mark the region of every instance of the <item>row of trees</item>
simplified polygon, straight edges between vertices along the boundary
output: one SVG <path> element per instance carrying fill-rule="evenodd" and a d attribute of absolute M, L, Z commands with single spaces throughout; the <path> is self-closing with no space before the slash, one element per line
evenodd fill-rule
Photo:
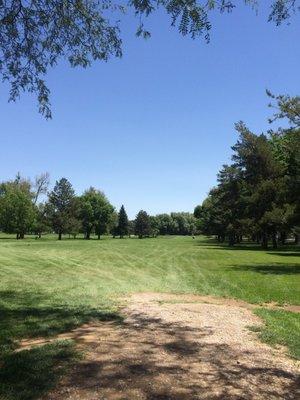
<path fill-rule="evenodd" d="M 23 178 L 18 174 L 15 180 L 0 183 L 0 228 L 3 232 L 16 234 L 18 239 L 22 239 L 26 233 L 33 233 L 40 237 L 43 233 L 54 232 L 58 234 L 58 239 L 61 240 L 63 234 L 68 234 L 75 238 L 78 233 L 83 233 L 86 240 L 94 233 L 100 240 L 100 236 L 108 233 L 121 238 L 135 234 L 141 238 L 149 236 L 172 234 L 186 235 L 196 233 L 196 218 L 190 213 L 175 213 L 150 216 L 143 209 L 138 213 L 134 221 L 130 221 L 123 204 L 118 214 L 103 192 L 91 187 L 80 196 L 76 196 L 71 184 L 65 177 L 57 181 L 52 191 L 48 192 L 49 180 L 49 174 L 45 173 L 37 177 L 34 182 Z M 39 202 L 40 196 L 48 194 L 47 201 Z"/>
<path fill-rule="evenodd" d="M 198 222 L 194 215 L 190 213 L 186 212 L 173 212 L 169 214 L 161 214 L 151 217 L 153 231 L 160 235 L 195 235 L 198 231 Z"/>
<path fill-rule="evenodd" d="M 83 232 L 86 239 L 90 238 L 91 232 L 94 232 L 100 239 L 101 234 L 106 233 L 112 215 L 115 210 L 103 193 L 93 188 L 90 188 L 84 192 L 82 196 L 76 196 L 73 187 L 65 177 L 57 181 L 52 191 L 48 193 L 48 198 L 46 202 L 38 203 L 40 196 L 48 192 L 49 178 L 49 173 L 39 175 L 33 184 L 29 179 L 24 179 L 18 174 L 14 180 L 1 183 L 0 188 L 0 229 L 7 233 L 15 233 L 18 239 L 22 239 L 26 233 L 34 233 L 40 236 L 45 232 L 56 232 L 60 240 L 63 234 L 67 233 L 74 236 L 79 232 Z"/>
<path fill-rule="evenodd" d="M 197 231 L 197 220 L 192 213 L 182 212 L 167 214 L 159 214 L 155 216 L 151 216 L 145 211 L 141 210 L 137 215 L 134 221 L 128 221 L 128 224 L 124 223 L 122 225 L 122 230 L 120 230 L 120 221 L 125 220 L 125 217 L 122 217 L 122 207 L 119 214 L 119 225 L 116 226 L 116 233 L 113 229 L 111 233 L 115 235 L 127 235 L 135 234 L 141 238 L 150 236 L 155 237 L 158 235 L 194 235 Z"/>
<path fill-rule="evenodd" d="M 300 227 L 300 97 L 280 96 L 276 97 L 270 93 L 267 94 L 276 101 L 277 112 L 269 122 L 284 118 L 288 120 L 288 127 L 275 130 L 270 130 L 265 134 L 256 134 L 250 131 L 244 123 L 240 122 L 235 125 L 239 136 L 238 141 L 233 147 L 232 164 L 223 166 L 218 175 L 218 185 L 212 189 L 202 205 L 196 207 L 194 214 L 198 220 L 203 233 L 217 236 L 219 242 L 227 239 L 230 245 L 240 242 L 244 236 L 249 237 L 261 244 L 264 248 L 268 248 L 268 242 L 272 239 L 273 247 L 277 249 L 278 239 L 284 244 L 288 235 L 294 234 L 296 243 L 299 239 Z"/>

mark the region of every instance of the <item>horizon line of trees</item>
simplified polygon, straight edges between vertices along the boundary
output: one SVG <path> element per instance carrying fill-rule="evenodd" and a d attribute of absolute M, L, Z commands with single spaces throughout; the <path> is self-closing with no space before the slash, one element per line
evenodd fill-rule
<path fill-rule="evenodd" d="M 92 187 L 84 191 L 82 195 L 77 196 L 70 182 L 65 177 L 58 180 L 52 190 L 48 191 L 50 179 L 48 173 L 44 173 L 36 177 L 34 182 L 24 178 L 18 173 L 15 179 L 0 183 L 0 231 L 16 235 L 17 239 L 23 239 L 26 234 L 34 234 L 38 237 L 45 233 L 56 232 L 60 241 L 65 233 L 74 238 L 81 232 L 88 241 L 95 234 L 99 240 L 103 234 L 111 234 L 114 238 L 135 235 L 140 238 L 161 235 L 194 235 L 197 229 L 197 221 L 193 214 L 185 212 L 150 216 L 146 211 L 141 210 L 133 221 L 129 220 L 123 204 L 118 213 L 103 192 Z M 41 195 L 47 195 L 47 201 L 39 202 Z"/>
<path fill-rule="evenodd" d="M 201 231 L 208 235 L 215 235 L 220 243 L 227 240 L 230 246 L 240 242 L 246 237 L 261 244 L 263 248 L 268 248 L 268 242 L 272 241 L 273 248 L 277 248 L 279 240 L 284 245 L 288 235 L 294 235 L 296 244 L 299 242 L 300 230 L 300 97 L 276 96 L 267 91 L 268 96 L 276 103 L 268 106 L 277 108 L 276 114 L 269 120 L 270 124 L 276 120 L 286 119 L 288 123 L 288 128 L 280 128 L 260 134 L 255 134 L 242 122 L 237 123 L 235 127 L 239 135 L 238 140 L 232 148 L 232 164 L 224 165 L 217 175 L 217 186 L 211 189 L 208 196 L 203 203 L 195 208 L 194 215 L 198 220 Z"/>
<path fill-rule="evenodd" d="M 255 241 L 267 249 L 270 239 L 275 249 L 279 241 L 284 244 L 288 236 L 293 234 L 297 244 L 300 236 L 300 96 L 292 97 L 285 95 L 275 96 L 268 92 L 268 96 L 276 103 L 268 105 L 277 109 L 270 122 L 285 119 L 288 127 L 282 127 L 259 134 L 254 133 L 241 121 L 235 125 L 239 136 L 237 143 L 233 146 L 232 163 L 222 167 L 218 174 L 218 185 L 212 189 L 202 204 L 196 207 L 193 214 L 185 212 L 165 214 L 151 216 L 142 209 L 133 222 L 128 219 L 124 206 L 117 212 L 103 192 L 90 186 L 81 196 L 76 195 L 71 184 L 65 177 L 56 182 L 53 189 L 49 191 L 49 173 L 44 173 L 36 177 L 33 183 L 17 174 L 16 179 L 0 183 L 0 231 L 16 234 L 17 238 L 22 239 L 26 233 L 34 233 L 40 237 L 43 233 L 56 232 L 60 241 L 63 234 L 69 234 L 75 238 L 78 233 L 83 233 L 85 239 L 89 239 L 93 233 L 100 239 L 101 235 L 108 234 L 122 238 L 128 235 L 136 235 L 140 238 L 161 235 L 193 235 L 199 233 L 216 236 L 221 243 L 227 240 L 230 246 L 240 242 L 245 238 Z M 41 195 L 47 195 L 46 202 L 39 202 Z"/>

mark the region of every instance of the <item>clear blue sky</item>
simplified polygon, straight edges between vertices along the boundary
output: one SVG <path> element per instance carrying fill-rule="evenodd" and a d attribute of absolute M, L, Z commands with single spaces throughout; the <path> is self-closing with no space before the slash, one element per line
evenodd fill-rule
<path fill-rule="evenodd" d="M 206 44 L 203 39 L 182 38 L 175 29 L 171 28 L 169 18 L 162 13 L 156 14 L 147 22 L 153 37 L 146 41 L 134 37 L 136 22 L 131 16 L 125 18 L 123 24 L 124 58 L 98 64 L 89 69 L 71 69 L 62 63 L 48 74 L 47 82 L 51 89 L 54 119 L 48 122 L 38 114 L 35 99 L 26 94 L 16 103 L 7 103 L 7 89 L 3 84 L 0 91 L 1 125 L 0 138 L 1 180 L 13 178 L 18 170 L 26 177 L 33 177 L 39 172 L 50 171 L 52 184 L 63 175 L 71 181 L 78 194 L 91 185 L 103 190 L 116 207 L 124 204 L 131 218 L 141 209 L 154 213 L 176 211 L 190 211 L 203 200 L 216 181 L 216 174 L 223 163 L 229 162 L 230 147 L 237 140 L 233 123 L 242 119 L 257 133 L 268 128 L 267 119 L 271 112 L 267 107 L 266 87 L 277 93 L 299 94 L 300 85 L 299 70 L 300 49 L 299 42 L 300 33 L 299 16 L 293 19 L 291 25 L 277 28 L 267 21 L 266 10 L 261 9 L 259 17 L 248 7 L 243 6 L 230 15 L 214 15 L 210 44 Z"/>

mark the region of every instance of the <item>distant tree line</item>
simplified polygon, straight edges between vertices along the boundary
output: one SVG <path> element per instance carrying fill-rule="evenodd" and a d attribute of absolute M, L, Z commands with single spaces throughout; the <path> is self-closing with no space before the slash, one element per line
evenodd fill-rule
<path fill-rule="evenodd" d="M 135 235 L 141 238 L 160 235 L 187 235 L 195 233 L 197 221 L 193 214 L 185 213 L 179 213 L 163 214 L 150 217 L 146 211 L 141 210 L 133 221 L 129 220 L 125 209 L 122 204 L 118 214 L 103 192 L 92 187 L 84 191 L 81 196 L 77 196 L 71 184 L 67 179 L 63 178 L 56 182 L 53 190 L 48 191 L 49 183 L 49 173 L 43 173 L 35 178 L 34 182 L 23 178 L 18 174 L 14 180 L 0 183 L 0 231 L 16 235 L 17 239 L 23 239 L 26 234 L 34 234 L 38 237 L 45 233 L 56 232 L 60 241 L 65 233 L 74 238 L 81 232 L 88 241 L 95 234 L 99 240 L 103 234 L 111 234 L 114 238 Z M 40 202 L 41 195 L 47 195 L 46 201 Z"/>
<path fill-rule="evenodd" d="M 103 234 L 111 234 L 114 238 L 135 235 L 140 238 L 161 235 L 193 235 L 200 232 L 209 235 L 216 235 L 220 242 L 227 241 L 232 246 L 247 237 L 267 248 L 270 240 L 276 249 L 279 240 L 283 245 L 289 235 L 293 235 L 297 244 L 300 236 L 300 97 L 276 96 L 267 93 L 275 102 L 276 112 L 270 122 L 284 119 L 288 121 L 287 127 L 270 130 L 266 133 L 258 134 L 251 132 L 243 122 L 236 123 L 236 129 L 239 135 L 237 143 L 233 146 L 232 163 L 223 166 L 218 175 L 218 184 L 211 191 L 203 203 L 196 207 L 193 214 L 183 212 L 151 216 L 142 209 L 133 222 L 128 219 L 124 206 L 117 212 L 103 192 L 90 186 L 81 196 L 76 195 L 71 184 L 65 177 L 56 182 L 53 189 L 49 192 L 49 173 L 44 173 L 36 177 L 33 183 L 17 174 L 16 179 L 0 183 L 0 231 L 15 234 L 20 240 L 28 233 L 34 233 L 39 237 L 44 233 L 55 232 L 60 240 L 65 233 L 75 238 L 81 232 L 87 240 L 94 234 L 100 239 Z M 41 202 L 41 196 L 47 197 L 45 201 Z"/>
<path fill-rule="evenodd" d="M 159 214 L 151 218 L 152 229 L 156 234 L 161 235 L 193 235 L 198 233 L 198 222 L 192 213 L 184 212 L 173 212 L 169 214 Z"/>
<path fill-rule="evenodd" d="M 195 208 L 194 215 L 198 220 L 201 231 L 205 234 L 216 235 L 220 242 L 227 240 L 231 246 L 239 242 L 246 236 L 261 244 L 263 248 L 267 248 L 269 241 L 272 241 L 273 247 L 277 248 L 279 240 L 284 245 L 288 235 L 294 235 L 295 243 L 299 241 L 300 227 L 300 97 L 275 96 L 268 92 L 269 96 L 275 101 L 275 105 L 270 104 L 271 107 L 276 107 L 277 111 L 270 123 L 276 120 L 287 119 L 288 127 L 269 131 L 265 134 L 256 134 L 250 131 L 244 123 L 240 122 L 235 125 L 239 136 L 237 143 L 233 146 L 232 163 L 228 165 L 224 165 L 218 174 L 218 184 L 211 191 L 203 203 Z"/>
<path fill-rule="evenodd" d="M 58 234 L 59 241 L 64 233 L 75 237 L 79 232 L 83 233 L 85 238 L 89 239 L 92 233 L 97 235 L 99 239 L 101 235 L 106 233 L 113 220 L 114 208 L 107 199 L 103 192 L 91 187 L 80 196 L 76 196 L 73 187 L 65 177 L 57 181 L 52 191 L 48 192 L 49 180 L 49 174 L 46 173 L 36 177 L 35 182 L 22 178 L 19 173 L 14 180 L 0 183 L 0 230 L 7 233 L 15 233 L 18 239 L 22 239 L 26 233 L 33 233 L 40 237 L 43 233 L 54 232 Z M 38 203 L 39 197 L 43 194 L 48 194 L 47 201 Z"/>

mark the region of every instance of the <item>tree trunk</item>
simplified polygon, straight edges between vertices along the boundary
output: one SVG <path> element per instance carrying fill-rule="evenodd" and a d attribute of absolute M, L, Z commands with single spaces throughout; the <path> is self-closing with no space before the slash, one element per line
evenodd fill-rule
<path fill-rule="evenodd" d="M 260 236 L 258 234 L 256 238 L 256 243 L 259 244 L 261 240 Z"/>
<path fill-rule="evenodd" d="M 230 235 L 229 238 L 229 245 L 230 247 L 234 246 L 235 242 L 234 237 L 234 235 Z"/>
<path fill-rule="evenodd" d="M 99 241 L 100 239 L 100 234 L 97 235 L 98 239 Z"/>
<path fill-rule="evenodd" d="M 295 239 L 294 243 L 297 244 L 299 244 L 299 235 L 298 234 L 294 234 L 294 239 Z"/>
<path fill-rule="evenodd" d="M 19 233 L 17 233 L 16 238 L 18 241 L 20 237 Z"/>
<path fill-rule="evenodd" d="M 25 234 L 24 233 L 20 233 L 19 237 L 20 239 L 24 239 Z"/>
<path fill-rule="evenodd" d="M 61 240 L 62 238 L 62 233 L 60 231 L 58 235 L 58 240 Z"/>
<path fill-rule="evenodd" d="M 277 249 L 278 248 L 277 237 L 276 233 L 273 233 L 272 238 L 273 249 Z"/>
<path fill-rule="evenodd" d="M 268 237 L 266 233 L 263 233 L 262 236 L 262 243 L 261 241 L 262 245 L 262 248 L 267 249 L 268 247 Z"/>
<path fill-rule="evenodd" d="M 285 232 L 281 232 L 280 237 L 280 241 L 282 245 L 285 245 L 286 237 L 286 233 Z"/>

